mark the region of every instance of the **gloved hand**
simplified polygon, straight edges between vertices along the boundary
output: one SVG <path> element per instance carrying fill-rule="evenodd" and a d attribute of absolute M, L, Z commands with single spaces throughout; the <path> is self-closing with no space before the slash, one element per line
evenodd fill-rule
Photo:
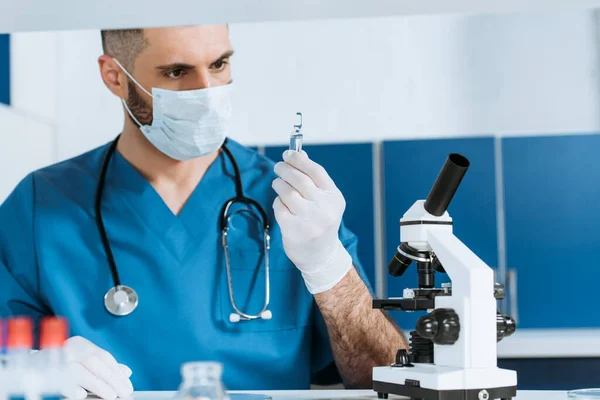
<path fill-rule="evenodd" d="M 338 233 L 345 208 L 345 199 L 323 167 L 310 160 L 306 152 L 285 151 L 283 155 L 284 162 L 276 163 L 274 170 L 279 177 L 271 185 L 278 195 L 273 204 L 276 219 L 281 229 L 284 249 L 288 257 L 301 272 L 310 293 L 317 294 L 333 288 L 346 274 L 352 267 L 352 258 L 339 239 Z"/>
<path fill-rule="evenodd" d="M 83 337 L 76 336 L 68 339 L 63 346 L 67 371 L 61 394 L 67 398 L 80 400 L 87 397 L 86 390 L 103 399 L 110 400 L 127 397 L 133 393 L 133 386 L 129 379 L 133 372 L 127 366 L 118 363 L 111 354 L 95 345 Z M 41 357 L 46 350 L 42 350 L 31 355 L 35 357 Z"/>

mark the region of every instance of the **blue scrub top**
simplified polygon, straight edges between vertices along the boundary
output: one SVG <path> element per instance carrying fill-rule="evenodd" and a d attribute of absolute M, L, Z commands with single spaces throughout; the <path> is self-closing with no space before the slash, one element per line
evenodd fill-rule
<path fill-rule="evenodd" d="M 313 374 L 332 364 L 333 360 L 325 324 L 298 271 L 284 253 L 280 231 L 273 214 L 272 204 L 276 195 L 271 187 L 274 162 L 229 139 L 228 146 L 239 165 L 245 195 L 257 201 L 266 211 L 271 223 L 270 274 L 272 319 L 230 323 L 229 316 L 233 310 L 230 303 L 219 223 L 222 205 L 235 195 L 232 165 L 223 152 L 212 164 L 178 216 L 174 215 L 146 179 L 116 151 L 112 158 L 107 173 L 102 206 L 104 223 L 113 251 L 122 283 L 135 289 L 139 296 L 139 307 L 127 317 L 114 317 L 104 309 L 103 297 L 113 282 L 94 217 L 94 201 L 101 164 L 108 145 L 66 161 L 34 172 L 23 180 L 0 208 L 0 316 L 27 315 L 38 318 L 49 314 L 68 317 L 72 335 L 81 335 L 108 351 L 133 370 L 132 381 L 136 390 L 175 390 L 180 382 L 180 364 L 189 361 L 215 360 L 224 363 L 224 383 L 231 390 L 307 389 Z M 229 237 L 233 284 L 236 301 L 243 311 L 254 314 L 261 310 L 264 300 L 264 273 L 262 233 L 259 223 L 242 211 L 232 217 Z M 357 257 L 357 237 L 342 225 L 340 236 L 362 277 L 367 282 Z"/>

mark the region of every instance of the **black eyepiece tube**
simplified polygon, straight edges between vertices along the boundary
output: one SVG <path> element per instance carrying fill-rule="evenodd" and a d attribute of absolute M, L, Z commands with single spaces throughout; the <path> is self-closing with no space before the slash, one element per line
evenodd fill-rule
<path fill-rule="evenodd" d="M 427 212 L 435 216 L 442 216 L 448 207 L 470 164 L 468 160 L 463 156 L 456 153 L 451 153 L 448 157 L 437 178 L 425 202 L 424 207 Z"/>
<path fill-rule="evenodd" d="M 412 260 L 402 254 L 398 250 L 390 262 L 388 266 L 388 271 L 391 276 L 397 277 L 402 276 L 407 269 L 411 264 Z"/>

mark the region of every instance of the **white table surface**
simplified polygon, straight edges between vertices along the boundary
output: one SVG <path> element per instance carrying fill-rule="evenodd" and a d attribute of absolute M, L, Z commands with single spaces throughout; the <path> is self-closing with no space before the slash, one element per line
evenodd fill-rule
<path fill-rule="evenodd" d="M 306 391 L 231 391 L 230 393 L 262 394 L 270 396 L 274 400 L 301 400 L 305 399 L 316 400 L 343 399 L 370 400 L 376 400 L 377 396 L 375 392 L 371 390 L 308 390 Z M 566 400 L 566 392 L 562 391 L 518 391 L 516 400 Z M 134 392 L 133 397 L 134 400 L 165 400 L 174 396 L 176 392 Z M 390 395 L 390 399 L 399 398 L 401 397 Z"/>

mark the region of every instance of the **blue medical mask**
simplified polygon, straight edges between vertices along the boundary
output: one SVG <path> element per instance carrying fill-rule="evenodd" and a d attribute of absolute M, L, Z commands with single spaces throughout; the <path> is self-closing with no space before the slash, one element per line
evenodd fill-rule
<path fill-rule="evenodd" d="M 151 125 L 143 125 L 138 121 L 130 110 L 123 98 L 122 103 L 131 117 L 136 122 L 147 139 L 160 151 L 173 159 L 183 161 L 207 155 L 218 150 L 224 142 L 227 135 L 232 114 L 231 97 L 232 84 L 195 90 L 181 91 L 174 91 L 156 88 L 152 88 L 152 94 L 143 88 L 115 58 L 115 61 L 124 72 L 140 89 L 153 98 L 153 120 Z"/>

